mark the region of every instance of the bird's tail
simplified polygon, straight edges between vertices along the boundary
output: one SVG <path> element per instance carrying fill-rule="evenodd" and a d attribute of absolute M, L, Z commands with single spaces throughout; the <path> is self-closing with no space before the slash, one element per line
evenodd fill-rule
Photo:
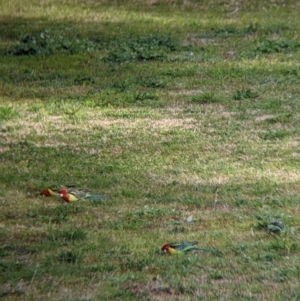
<path fill-rule="evenodd" d="M 103 200 L 105 197 L 102 195 L 88 195 L 87 194 L 86 199 L 95 200 Z"/>

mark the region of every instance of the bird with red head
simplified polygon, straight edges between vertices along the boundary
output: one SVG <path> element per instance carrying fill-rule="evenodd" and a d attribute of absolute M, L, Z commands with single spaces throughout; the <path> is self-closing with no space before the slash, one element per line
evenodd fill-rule
<path fill-rule="evenodd" d="M 44 197 L 59 196 L 58 191 L 56 190 L 54 190 L 50 188 L 46 189 L 43 189 L 40 193 L 40 195 Z"/>
<path fill-rule="evenodd" d="M 221 253 L 220 251 L 212 249 L 203 248 L 199 248 L 195 246 L 198 242 L 196 241 L 192 241 L 190 242 L 179 242 L 165 243 L 161 248 L 161 250 L 163 254 L 176 255 L 182 255 L 186 254 L 186 253 L 194 250 L 211 252 L 212 254 L 216 255 L 220 255 Z"/>
<path fill-rule="evenodd" d="M 66 202 L 74 202 L 80 200 L 87 200 L 85 199 L 93 200 L 95 201 L 104 199 L 104 196 L 102 195 L 93 195 L 86 189 L 76 189 L 74 188 L 70 189 L 62 188 L 58 190 L 58 192 L 61 198 Z"/>

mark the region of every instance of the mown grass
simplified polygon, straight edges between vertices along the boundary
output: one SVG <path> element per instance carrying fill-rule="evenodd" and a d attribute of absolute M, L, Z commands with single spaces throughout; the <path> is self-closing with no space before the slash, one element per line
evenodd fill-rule
<path fill-rule="evenodd" d="M 0 3 L 0 132 L 0 203 L 1 209 L 0 296 L 7 300 L 285 300 L 298 300 L 300 295 L 299 284 L 299 172 L 299 86 L 300 80 L 299 5 L 297 1 L 121 1 L 13 1 Z M 56 199 L 40 198 L 39 191 L 43 188 L 70 183 L 86 187 L 107 197 L 103 202 L 89 201 L 64 205 Z M 178 258 L 159 255 L 159 248 L 165 241 L 198 240 L 200 246 L 220 249 L 224 256 L 217 257 L 204 253 L 194 253 Z M 271 234 L 266 231 L 268 223 L 273 220 L 281 220 L 286 225 L 281 234 Z"/>

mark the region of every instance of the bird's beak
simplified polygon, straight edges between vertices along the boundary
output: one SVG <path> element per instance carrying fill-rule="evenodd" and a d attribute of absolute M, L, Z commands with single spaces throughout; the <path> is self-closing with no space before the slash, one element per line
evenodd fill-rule
<path fill-rule="evenodd" d="M 167 251 L 165 249 L 160 251 L 161 255 L 163 255 L 167 253 Z"/>

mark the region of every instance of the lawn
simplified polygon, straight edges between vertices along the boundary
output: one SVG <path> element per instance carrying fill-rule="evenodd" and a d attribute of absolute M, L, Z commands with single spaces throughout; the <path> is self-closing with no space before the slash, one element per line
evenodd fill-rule
<path fill-rule="evenodd" d="M 0 2 L 0 288 L 0 296 L 5 300 L 185 300 L 300 300 L 300 132 L 300 34 L 299 1 L 159 0 L 76 0 L 11 0 Z M 44 198 L 40 196 L 41 189 L 72 183 L 106 197 L 103 201 L 87 200 L 64 204 L 56 197 Z M 169 256 L 160 254 L 160 246 L 169 241 L 198 241 L 198 246 L 220 250 L 221 256 L 199 251 L 190 252 L 184 256 Z M 286 226 L 278 233 L 267 232 L 268 224 L 273 221 L 281 221 Z"/>

